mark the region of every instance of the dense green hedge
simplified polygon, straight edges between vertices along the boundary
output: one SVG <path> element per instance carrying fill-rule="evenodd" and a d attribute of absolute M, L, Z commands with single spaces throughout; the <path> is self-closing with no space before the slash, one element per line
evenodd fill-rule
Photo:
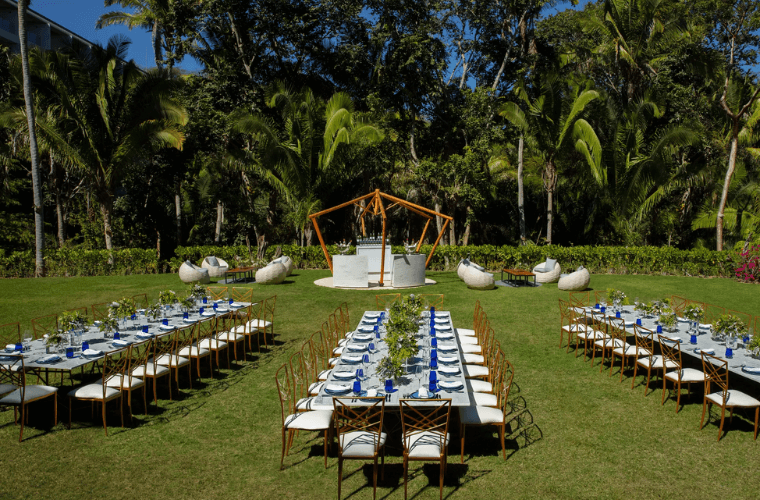
<path fill-rule="evenodd" d="M 737 255 L 735 251 L 680 250 L 669 247 L 590 247 L 530 246 L 520 247 L 483 245 L 479 246 L 439 246 L 429 266 L 430 270 L 452 270 L 460 259 L 469 255 L 473 261 L 495 271 L 505 267 L 527 269 L 549 257 L 557 259 L 564 269 L 573 269 L 581 264 L 594 273 L 639 274 L 659 274 L 733 277 L 735 271 Z M 108 252 L 104 250 L 88 250 L 59 249 L 46 251 L 47 275 L 52 276 L 79 276 L 145 274 L 176 271 L 184 260 L 188 259 L 199 265 L 206 255 L 215 255 L 224 259 L 231 265 L 249 263 L 247 246 L 196 246 L 176 248 L 175 257 L 167 261 L 157 261 L 155 250 L 123 249 L 113 251 L 114 264 L 108 265 Z M 31 251 L 0 254 L 0 277 L 32 277 L 34 270 L 34 257 Z M 327 268 L 326 262 L 320 246 L 302 247 L 295 245 L 282 245 L 283 254 L 290 256 L 298 268 Z M 265 256 L 266 262 L 273 257 L 277 246 L 268 246 Z M 393 253 L 403 253 L 403 247 L 393 245 Z M 423 245 L 420 252 L 429 253 L 431 245 Z M 328 246 L 331 255 L 337 253 L 337 246 Z"/>

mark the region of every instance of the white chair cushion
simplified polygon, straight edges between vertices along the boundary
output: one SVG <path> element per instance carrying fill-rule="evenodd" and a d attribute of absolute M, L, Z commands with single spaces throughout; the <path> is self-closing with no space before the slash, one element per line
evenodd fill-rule
<path fill-rule="evenodd" d="M 610 337 L 603 332 L 594 330 L 588 331 L 579 331 L 576 336 L 581 339 L 595 340 L 602 339 L 606 339 Z"/>
<path fill-rule="evenodd" d="M 322 371 L 318 376 L 318 380 L 322 381 L 326 381 L 329 377 L 332 371 L 331 369 L 329 369 Z"/>
<path fill-rule="evenodd" d="M 504 416 L 502 411 L 495 408 L 480 406 L 468 406 L 464 407 L 459 408 L 460 423 L 467 425 L 492 424 L 499 424 L 504 422 Z"/>
<path fill-rule="evenodd" d="M 478 345 L 478 339 L 475 337 L 459 337 L 459 341 L 461 345 Z"/>
<path fill-rule="evenodd" d="M 489 372 L 488 368 L 484 366 L 474 365 L 463 365 L 463 371 L 466 378 L 476 378 L 488 376 Z"/>
<path fill-rule="evenodd" d="M 227 347 L 227 343 L 224 342 L 218 339 L 203 339 L 200 343 L 200 347 L 203 349 L 219 350 L 223 349 Z"/>
<path fill-rule="evenodd" d="M 614 348 L 621 348 L 624 346 L 630 345 L 618 339 L 608 338 L 604 339 L 595 340 L 594 344 L 598 347 L 612 348 L 614 344 Z"/>
<path fill-rule="evenodd" d="M 238 325 L 232 329 L 232 331 L 238 334 L 250 334 L 257 333 L 258 329 L 254 327 L 250 327 L 250 325 Z"/>
<path fill-rule="evenodd" d="M 81 399 L 87 399 L 104 400 L 102 384 L 89 384 L 73 390 L 68 393 L 68 397 L 73 397 Z M 121 394 L 120 390 L 110 387 L 106 387 L 105 398 L 105 402 L 113 399 Z"/>
<path fill-rule="evenodd" d="M 256 328 L 268 328 L 273 324 L 269 321 L 262 320 L 256 319 L 249 321 L 248 325 L 251 327 Z"/>
<path fill-rule="evenodd" d="M 175 355 L 165 354 L 156 359 L 156 364 L 164 366 L 172 367 L 181 367 L 187 365 L 190 361 L 189 359 Z"/>
<path fill-rule="evenodd" d="M 447 433 L 444 439 L 443 432 L 423 431 L 418 431 L 404 437 L 404 445 L 408 452 L 409 458 L 423 458 L 438 459 L 445 451 L 445 447 L 449 445 L 450 435 Z"/>
<path fill-rule="evenodd" d="M 324 403 L 316 403 L 314 397 L 300 399 L 296 404 L 296 409 L 299 411 L 315 410 L 326 411 L 333 411 L 333 407 L 332 403 L 328 404 Z"/>
<path fill-rule="evenodd" d="M 705 375 L 702 371 L 691 368 L 683 368 L 685 369 L 672 371 L 665 374 L 665 378 L 672 381 L 677 382 L 679 379 L 680 374 L 680 381 L 688 383 L 695 382 L 705 382 Z"/>
<path fill-rule="evenodd" d="M 7 394 L 17 389 L 17 386 L 13 384 L 0 384 L 0 396 Z"/>
<path fill-rule="evenodd" d="M 228 332 L 220 332 L 216 338 L 222 341 L 227 342 L 237 342 L 245 339 L 244 335 L 238 333 Z"/>
<path fill-rule="evenodd" d="M 340 356 L 343 352 L 344 351 L 344 347 L 340 346 L 333 349 L 332 354 L 336 356 Z"/>
<path fill-rule="evenodd" d="M 384 446 L 388 435 L 384 432 L 380 433 L 379 440 L 377 434 L 364 431 L 354 431 L 340 435 L 340 445 L 343 457 L 362 457 L 373 456 L 380 447 Z"/>
<path fill-rule="evenodd" d="M 130 389 L 130 379 L 127 375 L 118 374 L 110 377 L 106 384 L 107 387 L 119 389 Z M 145 385 L 143 380 L 133 374 L 131 378 L 131 389 L 136 389 Z M 102 384 L 102 378 L 100 378 L 91 385 L 98 385 Z"/>
<path fill-rule="evenodd" d="M 565 325 L 561 328 L 566 332 L 584 332 L 588 330 L 588 325 L 574 323 L 569 325 Z"/>
<path fill-rule="evenodd" d="M 310 411 L 302 412 L 290 415 L 285 419 L 285 428 L 288 429 L 313 430 L 323 430 L 327 429 L 331 426 L 333 411 L 319 410 L 321 411 Z"/>
<path fill-rule="evenodd" d="M 476 344 L 465 344 L 461 346 L 461 351 L 464 353 L 471 353 L 478 354 L 482 352 L 482 347 Z"/>
<path fill-rule="evenodd" d="M 473 329 L 455 328 L 455 331 L 456 335 L 461 336 L 476 336 L 476 334 L 474 330 Z"/>
<path fill-rule="evenodd" d="M 195 345 L 187 346 L 181 349 L 177 354 L 183 357 L 204 357 L 210 354 L 209 350 L 204 348 L 200 348 Z"/>
<path fill-rule="evenodd" d="M 725 402 L 725 406 L 746 407 L 751 407 L 760 406 L 760 401 L 740 391 L 728 389 L 728 396 Z M 706 396 L 707 399 L 715 404 L 723 405 L 723 392 L 716 392 Z"/>
<path fill-rule="evenodd" d="M 618 355 L 633 356 L 651 356 L 652 353 L 648 350 L 643 348 L 636 347 L 638 346 L 627 344 L 624 350 L 623 347 L 618 347 L 613 350 L 614 353 Z"/>
<path fill-rule="evenodd" d="M 133 369 L 133 376 L 142 378 L 147 376 L 148 377 L 158 377 L 166 375 L 170 373 L 170 369 L 168 367 L 159 365 L 154 365 L 152 361 L 149 361 L 147 365 L 138 366 Z"/>
<path fill-rule="evenodd" d="M 472 395 L 476 405 L 479 406 L 494 407 L 498 406 L 497 398 L 495 395 L 486 393 L 478 392 L 473 392 Z"/>
<path fill-rule="evenodd" d="M 464 363 L 469 364 L 484 364 L 485 360 L 484 356 L 477 354 L 467 353 L 463 353 L 463 357 Z"/>
<path fill-rule="evenodd" d="M 24 401 L 27 402 L 42 398 L 57 392 L 58 388 L 40 385 L 25 385 Z M 21 405 L 21 393 L 20 389 L 16 389 L 0 399 L 0 405 L 6 404 L 15 405 Z M 102 391 L 102 386 L 100 386 Z"/>
<path fill-rule="evenodd" d="M 324 384 L 324 382 L 313 382 L 309 387 L 309 395 L 318 395 Z"/>
<path fill-rule="evenodd" d="M 483 380 L 471 379 L 466 381 L 468 392 L 476 393 L 474 392 L 483 393 L 493 393 L 493 388 L 491 383 Z"/>
<path fill-rule="evenodd" d="M 673 362 L 669 360 L 665 360 L 661 355 L 656 355 L 654 356 L 641 358 L 637 360 L 638 364 L 644 367 L 649 367 L 649 361 L 651 357 L 651 369 L 662 369 L 664 359 L 665 369 L 672 369 L 677 368 L 677 365 Z"/>
<path fill-rule="evenodd" d="M 329 365 L 333 367 L 337 365 L 340 359 L 340 357 L 333 357 L 329 359 Z"/>

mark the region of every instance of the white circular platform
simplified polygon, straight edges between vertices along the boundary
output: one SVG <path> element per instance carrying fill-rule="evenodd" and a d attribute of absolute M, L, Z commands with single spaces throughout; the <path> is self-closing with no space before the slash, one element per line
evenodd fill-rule
<path fill-rule="evenodd" d="M 369 281 L 369 286 L 365 288 L 347 287 L 337 287 L 333 285 L 333 276 L 324 278 L 314 281 L 314 285 L 330 288 L 334 288 L 346 290 L 395 290 L 419 288 L 436 284 L 436 281 L 428 278 L 425 279 L 425 284 L 423 285 L 411 287 L 393 287 L 386 284 L 384 286 L 380 286 L 378 282 Z"/>

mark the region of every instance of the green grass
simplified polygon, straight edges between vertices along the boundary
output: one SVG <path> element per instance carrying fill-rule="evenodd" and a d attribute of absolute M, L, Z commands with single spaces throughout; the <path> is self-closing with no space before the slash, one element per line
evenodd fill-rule
<path fill-rule="evenodd" d="M 452 443 L 444 494 L 456 498 L 718 498 L 757 498 L 759 485 L 755 463 L 760 453 L 752 437 L 750 420 L 738 415 L 719 444 L 715 416 L 702 432 L 698 430 L 702 397 L 681 397 L 686 406 L 676 416 L 674 399 L 661 406 L 659 389 L 645 398 L 641 385 L 631 392 L 629 372 L 620 385 L 616 371 L 613 378 L 557 347 L 559 326 L 557 299 L 568 297 L 552 284 L 533 289 L 498 288 L 488 292 L 470 291 L 451 273 L 428 273 L 439 283 L 424 292 L 446 294 L 445 308 L 452 310 L 456 326 L 470 326 L 475 300 L 480 299 L 507 356 L 516 368 L 512 397 L 529 410 L 513 423 L 506 462 L 500 458 L 496 434 L 468 430 L 465 463 L 460 465 L 457 435 Z M 280 450 L 280 413 L 273 373 L 342 301 L 348 301 L 354 324 L 363 310 L 374 308 L 374 292 L 330 290 L 313 286 L 313 280 L 329 275 L 326 271 L 299 271 L 281 287 L 256 287 L 256 297 L 277 293 L 276 332 L 279 345 L 269 352 L 192 390 L 183 389 L 180 399 L 160 401 L 159 411 L 152 407 L 148 416 L 136 415 L 134 427 L 118 428 L 118 414 L 109 412 L 109 437 L 105 436 L 99 420 L 89 420 L 89 408 L 78 407 L 72 429 L 47 427 L 49 405 L 32 407 L 34 425 L 25 431 L 25 442 L 19 443 L 11 412 L 0 412 L 0 498 L 263 498 L 334 498 L 337 490 L 337 459 L 331 456 L 324 470 L 320 435 L 300 433 L 282 471 L 278 471 Z M 162 288 L 182 289 L 175 275 L 5 280 L 0 288 L 0 322 L 19 321 L 26 326 L 33 317 L 144 292 L 154 299 Z M 594 275 L 591 284 L 595 289 L 618 288 L 646 300 L 676 294 L 752 313 L 760 311 L 760 289 L 728 280 L 675 277 Z M 349 460 L 344 470 L 344 497 L 371 497 L 371 466 Z M 438 498 L 437 466 L 412 463 L 409 493 L 413 498 Z M 379 498 L 403 496 L 402 464 L 397 451 L 391 450 L 378 489 Z M 68 416 L 63 404 L 60 412 L 64 423 Z M 756 384 L 744 389 L 760 393 Z"/>

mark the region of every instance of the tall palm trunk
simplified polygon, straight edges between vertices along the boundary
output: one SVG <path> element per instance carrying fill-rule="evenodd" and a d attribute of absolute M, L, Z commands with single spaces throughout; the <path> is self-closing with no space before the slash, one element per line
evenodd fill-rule
<path fill-rule="evenodd" d="M 181 195 L 180 197 L 181 189 L 181 182 L 177 182 L 176 186 L 175 197 L 175 209 L 176 225 L 177 241 L 177 245 L 182 245 L 182 228 Z"/>
<path fill-rule="evenodd" d="M 218 200 L 217 207 L 217 216 L 215 232 L 215 243 L 219 243 L 221 236 L 221 230 L 223 222 L 224 216 L 224 206 L 221 200 Z"/>
<path fill-rule="evenodd" d="M 554 215 L 553 210 L 554 200 L 554 193 L 556 186 L 557 176 L 556 167 L 552 159 L 547 162 L 546 169 L 547 205 L 547 234 L 546 238 L 548 246 L 552 244 L 552 230 Z"/>
<path fill-rule="evenodd" d="M 716 228 L 717 250 L 722 252 L 723 248 L 723 231 L 724 213 L 727 202 L 729 188 L 731 180 L 735 170 L 738 145 L 738 120 L 734 120 L 732 128 L 732 137 L 730 145 L 730 151 L 728 165 L 727 169 L 716 221 Z"/>
<path fill-rule="evenodd" d="M 154 53 L 155 62 L 158 69 L 162 69 L 161 39 L 161 35 L 158 21 L 154 21 L 152 32 L 152 39 L 151 37 Z"/>
<path fill-rule="evenodd" d="M 523 171 L 524 136 L 522 133 L 519 138 L 518 153 L 518 170 L 517 174 L 518 192 L 518 209 L 519 217 L 520 239 L 521 246 L 526 244 L 526 234 L 525 217 L 524 198 Z"/>
<path fill-rule="evenodd" d="M 112 239 L 112 209 L 113 201 L 109 194 L 104 193 L 98 196 L 98 201 L 103 219 L 104 239 L 106 248 L 109 252 L 108 262 L 110 266 L 115 262 L 112 253 L 113 248 Z"/>
<path fill-rule="evenodd" d="M 44 216 L 43 211 L 41 179 L 39 168 L 39 157 L 36 134 L 35 121 L 28 54 L 27 35 L 25 17 L 30 0 L 18 0 L 18 22 L 20 49 L 22 62 L 23 88 L 28 126 L 31 164 L 33 191 L 33 197 L 35 228 L 35 276 L 43 276 L 45 272 L 43 256 L 44 244 Z"/>

